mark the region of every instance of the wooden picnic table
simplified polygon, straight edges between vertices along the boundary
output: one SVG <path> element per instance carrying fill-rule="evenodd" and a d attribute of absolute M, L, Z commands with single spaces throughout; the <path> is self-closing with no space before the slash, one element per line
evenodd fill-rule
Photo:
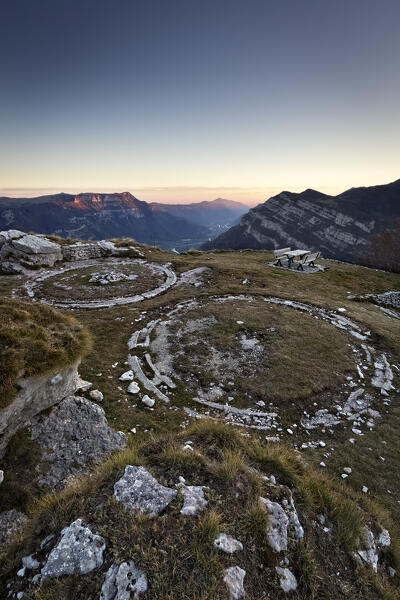
<path fill-rule="evenodd" d="M 301 259 L 306 255 L 310 253 L 310 252 L 311 251 L 307 250 L 296 249 L 285 253 L 285 255 L 288 259 L 288 268 L 293 263 L 295 258 L 299 257 Z"/>

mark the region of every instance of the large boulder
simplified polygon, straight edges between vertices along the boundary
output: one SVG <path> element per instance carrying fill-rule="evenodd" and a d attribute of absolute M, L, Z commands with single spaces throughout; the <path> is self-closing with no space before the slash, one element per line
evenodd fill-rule
<path fill-rule="evenodd" d="M 50 413 L 37 415 L 32 421 L 32 438 L 38 442 L 43 451 L 43 462 L 40 467 L 39 484 L 51 488 L 60 488 L 64 486 L 69 478 L 80 475 L 86 471 L 89 466 L 114 451 L 120 450 L 126 446 L 127 439 L 124 433 L 115 431 L 109 427 L 104 411 L 101 407 L 85 398 L 77 396 L 70 396 L 63 399 Z"/>
<path fill-rule="evenodd" d="M 11 230 L 8 232 L 0 232 L 0 238 L 2 241 L 0 253 L 0 260 L 6 263 L 8 272 L 10 272 L 9 262 L 16 262 L 28 266 L 53 266 L 57 261 L 61 261 L 63 257 L 62 253 L 61 246 L 49 240 L 44 236 L 40 235 L 26 234 L 18 235 L 23 232 Z"/>

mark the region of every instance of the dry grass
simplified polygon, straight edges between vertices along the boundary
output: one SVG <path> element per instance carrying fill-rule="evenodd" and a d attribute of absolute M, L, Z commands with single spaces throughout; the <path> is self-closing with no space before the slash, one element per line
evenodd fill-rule
<path fill-rule="evenodd" d="M 299 581 L 298 599 L 329 598 L 399 600 L 398 580 L 390 581 L 354 567 L 350 554 L 363 522 L 380 522 L 390 530 L 392 538 L 390 564 L 397 567 L 400 555 L 398 529 L 400 484 L 396 475 L 400 470 L 400 462 L 397 450 L 400 421 L 393 408 L 372 433 L 359 439 L 354 447 L 337 431 L 328 444 L 335 449 L 327 463 L 327 477 L 320 476 L 318 466 L 323 450 L 312 451 L 316 470 L 309 467 L 286 445 L 261 443 L 217 422 L 199 421 L 181 433 L 182 414 L 160 404 L 154 412 L 132 406 L 133 400 L 120 391 L 118 377 L 125 367 L 127 338 L 150 319 L 162 316 L 165 307 L 189 297 L 206 298 L 211 295 L 249 293 L 255 297 L 269 295 L 293 299 L 333 309 L 344 306 L 349 316 L 372 330 L 373 345 L 400 358 L 400 323 L 384 315 L 377 306 L 347 299 L 347 294 L 379 293 L 391 289 L 400 289 L 400 276 L 327 261 L 328 271 L 308 276 L 275 270 L 265 266 L 271 256 L 265 252 L 217 252 L 170 255 L 156 248 L 142 247 L 150 261 L 171 262 L 177 273 L 205 265 L 211 268 L 208 285 L 199 288 L 173 287 L 167 293 L 136 306 L 74 313 L 94 335 L 95 347 L 82 366 L 82 374 L 106 394 L 103 404 L 111 426 L 126 431 L 139 424 L 136 436 L 138 447 L 116 455 L 95 470 L 92 476 L 79 480 L 60 494 L 46 496 L 33 505 L 34 489 L 20 504 L 29 506 L 32 519 L 21 541 L 8 552 L 1 565 L 3 581 L 19 567 L 21 557 L 37 549 L 38 541 L 79 517 L 86 519 L 108 541 L 104 568 L 85 577 L 68 577 L 47 582 L 31 596 L 37 600 L 80 600 L 99 597 L 101 582 L 111 561 L 133 558 L 147 573 L 151 584 L 149 598 L 160 600 L 226 600 L 226 590 L 221 577 L 222 570 L 232 564 L 240 564 L 247 572 L 245 583 L 248 600 L 287 597 L 279 587 L 274 570 L 277 558 L 267 551 L 265 536 L 267 518 L 257 502 L 260 486 L 267 485 L 251 469 L 256 469 L 292 489 L 302 525 L 309 524 L 316 514 L 324 512 L 332 524 L 332 533 L 320 540 L 314 527 L 306 527 L 304 542 L 289 548 L 290 565 Z M 144 464 L 164 484 L 173 486 L 181 474 L 193 485 L 209 485 L 207 510 L 196 518 L 183 518 L 179 513 L 182 500 L 178 497 L 158 520 L 148 520 L 128 513 L 111 498 L 113 485 L 127 464 Z M 232 559 L 215 551 L 209 541 L 218 527 L 243 541 L 246 551 Z M 344 483 L 335 483 L 344 464 L 353 466 L 353 475 Z M 308 338 L 300 327 L 298 339 L 301 348 L 314 342 L 316 333 L 311 329 Z M 16 278 L 1 277 L 0 293 L 8 295 Z M 319 355 L 326 353 L 326 341 L 331 341 L 332 328 L 322 334 Z M 376 502 L 359 493 L 362 484 L 368 485 Z M 195 454 L 181 449 L 187 439 L 194 440 Z M 288 326 L 282 338 L 282 353 L 287 346 L 285 338 L 297 333 Z M 179 389 L 174 404 L 181 405 L 184 391 Z M 137 324 L 134 320 L 144 309 L 147 317 Z M 341 340 L 334 350 L 339 355 L 343 348 Z M 382 440 L 387 441 L 386 453 L 382 448 Z M 385 464 L 378 460 L 382 453 L 386 459 Z M 247 286 L 241 285 L 244 278 L 250 280 Z M 263 494 L 273 493 L 264 487 Z M 110 366 L 119 361 L 116 370 Z"/>
<path fill-rule="evenodd" d="M 279 587 L 274 569 L 278 558 L 268 547 L 266 536 L 268 517 L 257 501 L 259 493 L 268 494 L 268 489 L 251 489 L 251 481 L 248 477 L 255 460 L 266 470 L 273 464 L 278 480 L 291 472 L 293 492 L 302 523 L 308 524 L 316 511 L 324 511 L 335 525 L 330 546 L 321 550 L 313 543 L 314 529 L 306 527 L 305 543 L 291 544 L 289 551 L 290 563 L 300 582 L 298 597 L 303 600 L 320 597 L 335 597 L 335 570 L 343 565 L 333 561 L 354 549 L 353 540 L 361 524 L 358 514 L 364 519 L 375 518 L 371 507 L 357 506 L 357 497 L 348 496 L 328 478 L 323 479 L 307 466 L 295 467 L 299 460 L 293 451 L 284 446 L 264 446 L 248 438 L 243 446 L 243 438 L 226 426 L 216 426 L 215 422 L 202 422 L 191 428 L 191 436 L 203 459 L 197 472 L 191 452 L 178 453 L 188 432 L 153 440 L 138 449 L 130 448 L 116 454 L 94 470 L 92 475 L 75 482 L 59 493 L 43 497 L 32 509 L 30 522 L 22 539 L 12 547 L 3 559 L 1 570 L 4 582 L 18 566 L 21 556 L 36 550 L 41 539 L 50 533 L 58 533 L 62 527 L 79 517 L 90 523 L 92 528 L 106 539 L 107 547 L 104 567 L 84 577 L 73 576 L 49 580 L 34 592 L 33 599 L 81 600 L 98 597 L 105 572 L 112 561 L 118 562 L 134 558 L 136 564 L 147 573 L 150 584 L 149 598 L 175 600 L 225 600 L 226 592 L 222 579 L 223 569 L 232 564 L 240 564 L 246 571 L 246 597 L 253 600 L 271 597 L 284 598 L 284 593 Z M 158 479 L 171 486 L 176 479 L 176 465 L 183 469 L 185 461 L 192 472 L 190 483 L 208 484 L 208 507 L 196 517 L 182 517 L 179 513 L 182 501 L 179 495 L 159 518 L 151 519 L 127 511 L 112 498 L 113 483 L 121 476 L 125 464 L 144 464 Z M 222 530 L 243 541 L 246 551 L 232 558 L 214 549 L 213 540 Z M 369 600 L 396 598 L 394 588 L 367 574 L 368 587 L 362 597 Z M 360 582 L 365 580 L 347 556 L 347 572 L 344 576 L 347 594 L 345 598 L 360 600 Z M 216 453 L 221 453 L 223 468 L 221 472 L 215 471 Z M 329 572 L 325 553 L 330 551 Z M 259 483 L 263 485 L 261 476 L 257 475 Z"/>

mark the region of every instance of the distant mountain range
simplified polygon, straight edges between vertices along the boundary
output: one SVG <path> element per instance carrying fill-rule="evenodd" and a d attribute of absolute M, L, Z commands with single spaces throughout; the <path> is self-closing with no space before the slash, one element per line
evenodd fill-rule
<path fill-rule="evenodd" d="M 63 193 L 32 198 L 0 198 L 0 230 L 11 228 L 82 239 L 100 239 L 118 237 L 131 237 L 140 242 L 159 246 L 165 249 L 185 250 L 191 247 L 198 247 L 206 240 L 216 236 L 238 222 L 240 218 L 248 209 L 246 205 L 236 202 L 219 198 L 213 201 L 188 204 L 173 204 L 149 203 L 139 200 L 128 192 L 107 194 L 85 193 L 74 195 Z"/>
<path fill-rule="evenodd" d="M 392 229 L 396 221 L 400 220 L 400 179 L 392 183 L 370 187 L 352 188 L 336 196 L 330 196 L 314 190 L 308 189 L 301 193 L 282 192 L 246 213 L 237 224 L 211 241 L 204 244 L 202 249 L 271 249 L 289 246 L 317 251 L 321 251 L 324 257 L 354 262 L 358 262 L 368 249 L 371 236 L 384 230 Z"/>

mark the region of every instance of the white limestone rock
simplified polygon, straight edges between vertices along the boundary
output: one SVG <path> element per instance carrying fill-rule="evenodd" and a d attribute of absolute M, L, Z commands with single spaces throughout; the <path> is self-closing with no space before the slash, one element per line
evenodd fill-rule
<path fill-rule="evenodd" d="M 290 523 L 294 527 L 296 539 L 302 539 L 304 536 L 304 530 L 299 520 L 297 512 L 292 495 L 291 494 L 288 502 L 285 498 L 282 503 L 285 509 L 288 514 Z"/>
<path fill-rule="evenodd" d="M 7 241 L 17 239 L 23 237 L 26 233 L 18 230 L 9 229 L 11 230 L 0 231 L 0 247 Z"/>
<path fill-rule="evenodd" d="M 150 408 L 154 406 L 155 402 L 155 400 L 151 398 L 150 398 L 147 394 L 142 397 L 141 401 L 145 406 L 150 407 Z"/>
<path fill-rule="evenodd" d="M 28 234 L 13 240 L 13 247 L 27 254 L 58 254 L 60 261 L 62 257 L 60 245 L 53 242 L 44 237 L 39 236 L 31 234 Z"/>
<path fill-rule="evenodd" d="M 140 390 L 140 388 L 137 382 L 133 381 L 132 381 L 129 385 L 127 389 L 127 393 L 133 394 L 137 394 Z"/>
<path fill-rule="evenodd" d="M 68 575 L 76 573 L 82 574 L 86 574 L 99 567 L 103 564 L 103 553 L 106 546 L 104 539 L 100 536 L 93 534 L 91 530 L 87 527 L 82 525 L 82 519 L 78 519 L 61 531 L 61 537 L 57 544 L 50 553 L 44 566 L 41 571 L 43 579 L 49 577 L 58 577 L 62 575 Z"/>
<path fill-rule="evenodd" d="M 267 528 L 267 538 L 272 549 L 276 552 L 287 551 L 287 532 L 289 521 L 289 519 L 286 513 L 280 504 L 276 502 L 272 502 L 268 499 L 261 497 L 259 499 L 261 507 L 267 511 L 269 516 Z"/>
<path fill-rule="evenodd" d="M 145 573 L 137 568 L 133 560 L 121 563 L 118 567 L 115 563 L 108 569 L 101 591 L 99 600 L 131 600 L 131 598 L 138 598 L 140 594 L 146 592 L 148 586 L 147 577 Z"/>
<path fill-rule="evenodd" d="M 22 558 L 22 562 L 23 568 L 31 570 L 37 570 L 40 566 L 40 562 L 35 559 L 33 555 L 29 555 Z"/>
<path fill-rule="evenodd" d="M 162 486 L 145 468 L 135 466 L 127 465 L 123 476 L 118 480 L 114 486 L 114 495 L 117 500 L 123 503 L 125 508 L 143 513 L 153 518 L 159 515 L 177 495 L 177 491 L 167 487 Z"/>
<path fill-rule="evenodd" d="M 388 530 L 383 528 L 377 540 L 377 544 L 381 546 L 386 547 L 390 546 L 391 542 L 391 538 Z"/>
<path fill-rule="evenodd" d="M 231 554 L 235 553 L 235 552 L 243 550 L 243 544 L 231 536 L 224 533 L 220 533 L 214 541 L 214 546 L 219 549 L 226 553 Z"/>
<path fill-rule="evenodd" d="M 280 586 L 284 592 L 288 592 L 293 591 L 297 589 L 297 580 L 291 570 L 285 567 L 284 568 L 277 566 L 275 568 L 280 580 Z"/>
<path fill-rule="evenodd" d="M 239 600 L 244 597 L 245 593 L 244 588 L 244 578 L 246 574 L 246 571 L 238 566 L 233 566 L 225 569 L 224 574 L 224 581 L 228 589 L 229 595 L 230 600 Z"/>
<path fill-rule="evenodd" d="M 374 536 L 372 531 L 365 526 L 362 531 L 361 540 L 362 545 L 362 549 L 357 551 L 358 556 L 367 564 L 371 566 L 374 571 L 377 572 L 378 560 L 378 555 Z"/>
<path fill-rule="evenodd" d="M 188 515 L 195 516 L 199 511 L 203 510 L 208 503 L 204 496 L 204 492 L 205 486 L 187 486 L 183 484 L 177 484 L 181 491 L 184 499 L 184 503 L 180 513 L 184 515 Z"/>
<path fill-rule="evenodd" d="M 129 370 L 125 372 L 119 377 L 120 382 L 121 381 L 132 381 L 134 378 L 134 374 L 132 370 Z"/>
<path fill-rule="evenodd" d="M 381 354 L 379 358 L 375 361 L 374 366 L 375 369 L 373 379 L 372 377 L 371 383 L 375 388 L 380 388 L 382 394 L 386 394 L 393 389 L 392 381 L 393 379 L 393 373 L 385 355 L 386 354 Z"/>

